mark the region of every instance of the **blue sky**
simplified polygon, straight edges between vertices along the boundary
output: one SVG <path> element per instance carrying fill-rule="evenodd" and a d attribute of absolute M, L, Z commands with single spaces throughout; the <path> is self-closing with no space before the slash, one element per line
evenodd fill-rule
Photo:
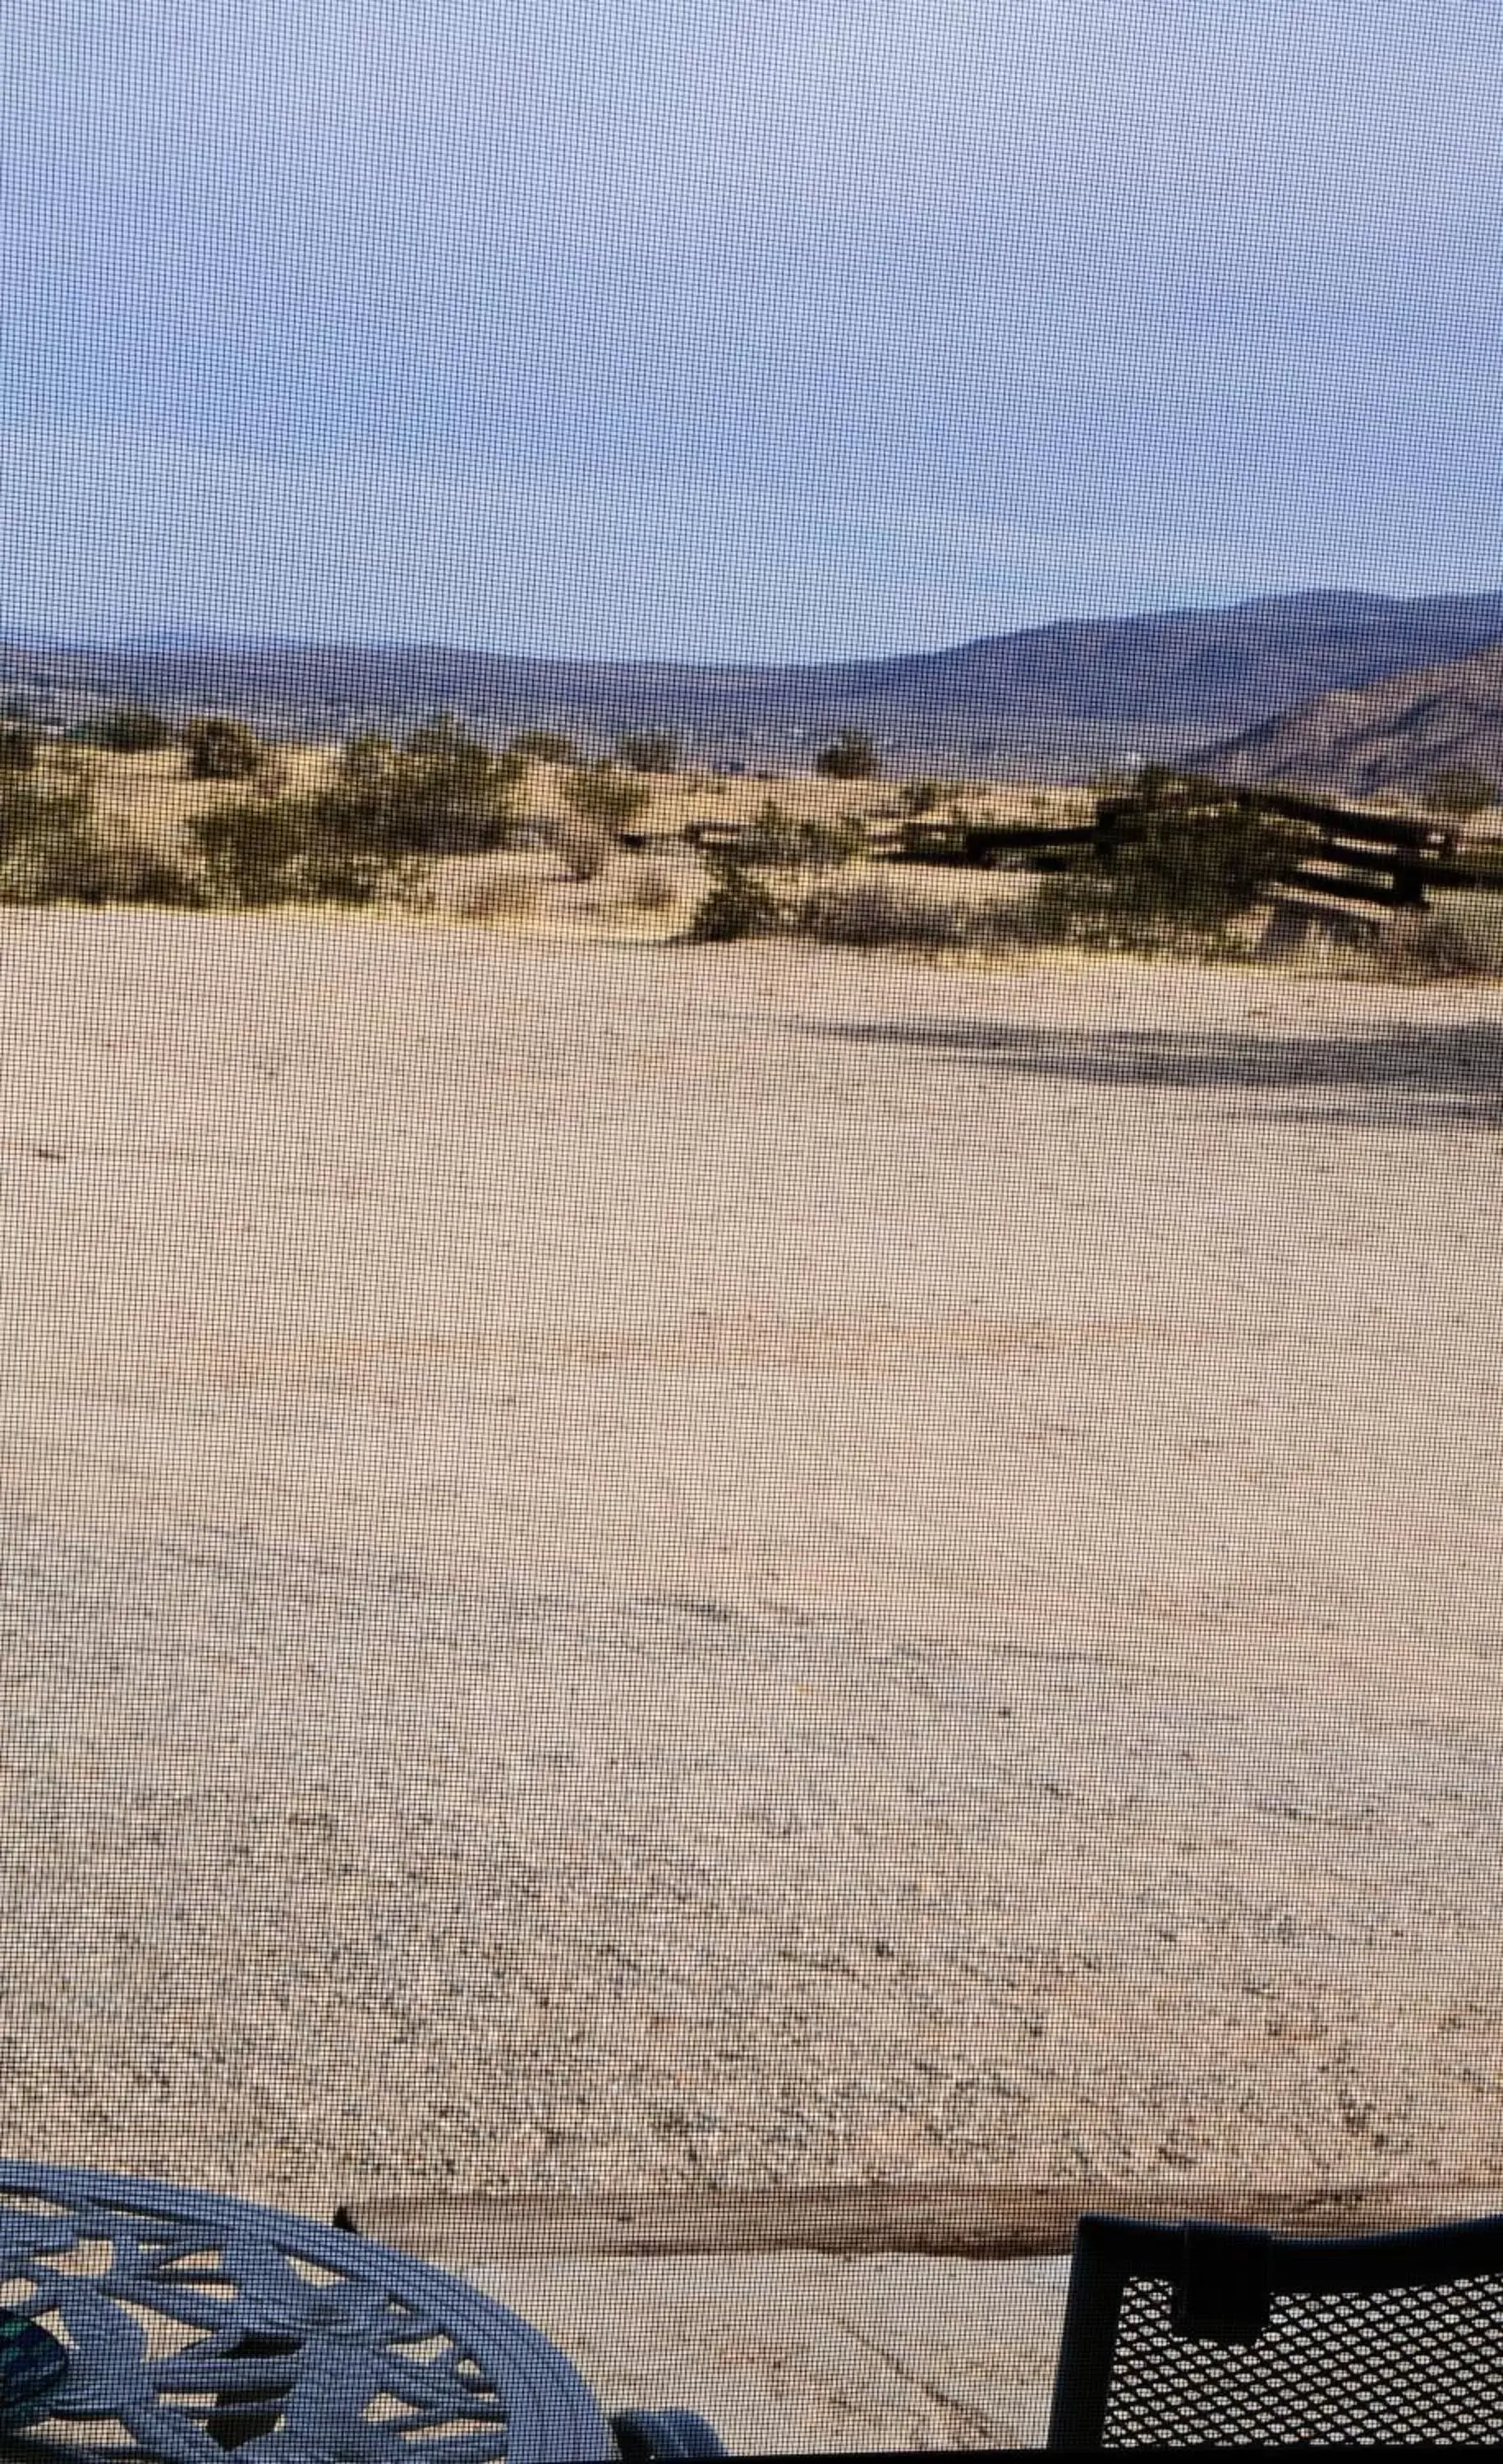
<path fill-rule="evenodd" d="M 564 654 L 802 658 L 932 646 L 1032 622 L 1332 584 L 1409 593 L 1503 584 L 1503 13 L 1450 0 L 6 0 L 0 28 L 0 627 L 98 632 L 191 625 L 307 636 L 449 641 Z"/>

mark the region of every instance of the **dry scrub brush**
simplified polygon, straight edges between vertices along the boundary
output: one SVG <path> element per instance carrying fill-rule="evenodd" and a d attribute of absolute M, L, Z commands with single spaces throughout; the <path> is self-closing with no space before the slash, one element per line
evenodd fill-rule
<path fill-rule="evenodd" d="M 1429 911 L 1397 917 L 1381 932 L 1367 969 L 1384 981 L 1421 983 L 1448 980 L 1503 979 L 1503 891 L 1436 893 Z"/>
<path fill-rule="evenodd" d="M 824 942 L 860 948 L 902 948 L 933 952 L 974 950 L 1020 945 L 1030 936 L 1024 910 L 997 898 L 980 902 L 917 889 L 907 882 L 873 875 L 858 880 L 826 883 L 810 891 L 793 913 L 792 928 L 802 935 Z"/>

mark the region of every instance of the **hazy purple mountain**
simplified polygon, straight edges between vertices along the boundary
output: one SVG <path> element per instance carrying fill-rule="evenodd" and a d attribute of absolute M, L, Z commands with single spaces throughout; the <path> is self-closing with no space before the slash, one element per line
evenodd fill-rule
<path fill-rule="evenodd" d="M 1241 735 L 1321 693 L 1358 690 L 1400 671 L 1462 657 L 1503 635 L 1503 594 L 1404 600 L 1343 592 L 1320 592 L 1114 620 L 1072 621 L 972 642 L 937 652 L 807 666 L 555 661 L 436 647 L 227 641 L 171 634 L 130 644 L 0 649 L 0 690 L 26 690 L 65 720 L 126 694 L 177 713 L 212 708 L 234 711 L 276 733 L 329 737 L 367 724 L 396 729 L 444 709 L 497 738 L 522 726 L 555 725 L 602 749 L 625 728 L 658 724 L 677 731 L 690 757 L 782 766 L 806 761 L 837 726 L 869 728 L 889 769 L 927 768 L 1065 779 L 1146 758 L 1184 758 L 1193 748 Z"/>

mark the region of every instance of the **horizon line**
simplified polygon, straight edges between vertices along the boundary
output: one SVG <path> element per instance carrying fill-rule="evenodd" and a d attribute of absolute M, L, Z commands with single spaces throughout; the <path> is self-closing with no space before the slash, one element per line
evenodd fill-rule
<path fill-rule="evenodd" d="M 1236 615 L 1266 607 L 1324 602 L 1396 607 L 1461 604 L 1503 597 L 1502 583 L 1487 590 L 1399 593 L 1319 584 L 1294 590 L 1256 592 L 1245 598 L 1148 605 L 1130 613 L 1066 616 L 962 637 L 931 649 L 910 649 L 803 658 L 745 658 L 620 652 L 600 654 L 512 649 L 432 637 L 259 632 L 169 625 L 124 632 L 58 633 L 27 627 L 0 632 L 0 649 L 55 654 L 241 652 L 272 650 L 417 654 L 481 659 L 530 667 L 756 672 L 879 667 L 902 660 L 938 659 L 992 644 L 1060 632 L 1114 628 L 1197 616 Z"/>

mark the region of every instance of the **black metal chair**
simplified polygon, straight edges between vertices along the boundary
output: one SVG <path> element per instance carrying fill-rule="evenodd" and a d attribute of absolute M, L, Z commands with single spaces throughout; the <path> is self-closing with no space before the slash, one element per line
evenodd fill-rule
<path fill-rule="evenodd" d="M 1147 2446 L 1503 2443 L 1503 2217 L 1348 2239 L 1282 2237 L 1251 2230 L 1191 2223 L 1179 2228 L 1088 2214 L 1077 2225 L 1047 2444 L 1055 2451 Z"/>

